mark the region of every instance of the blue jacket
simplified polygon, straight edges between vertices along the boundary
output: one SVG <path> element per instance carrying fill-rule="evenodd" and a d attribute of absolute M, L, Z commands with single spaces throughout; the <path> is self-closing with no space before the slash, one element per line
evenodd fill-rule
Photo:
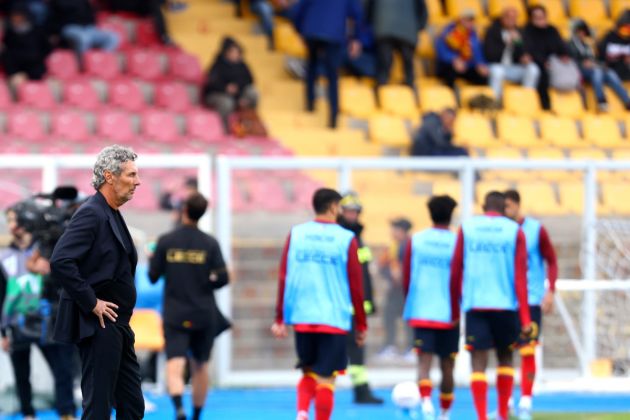
<path fill-rule="evenodd" d="M 345 43 L 347 36 L 347 20 L 351 19 L 355 22 L 361 24 L 363 17 L 363 13 L 361 5 L 358 0 L 300 0 L 291 11 L 291 16 L 295 26 L 299 33 L 307 40 L 318 40 L 336 43 Z"/>
<path fill-rule="evenodd" d="M 447 44 L 445 38 L 455 27 L 455 23 L 450 23 L 443 31 L 437 39 L 435 47 L 436 47 L 437 60 L 440 62 L 452 63 L 455 58 L 458 57 L 458 53 L 450 48 Z M 485 65 L 486 61 L 483 54 L 482 46 L 477 34 L 474 30 L 471 35 L 472 50 L 473 54 L 472 57 L 468 63 L 468 67 L 474 67 L 478 65 Z"/>
<path fill-rule="evenodd" d="M 57 342 L 68 343 L 75 343 L 94 334 L 96 330 L 98 319 L 92 312 L 96 304 L 96 296 L 95 289 L 99 286 L 111 281 L 116 281 L 128 270 L 129 265 L 134 276 L 137 263 L 137 254 L 133 244 L 129 257 L 122 241 L 123 232 L 120 232 L 103 195 L 98 191 L 76 211 L 64 233 L 56 245 L 51 258 L 51 277 L 62 285 L 63 289 L 61 293 L 54 338 Z"/>

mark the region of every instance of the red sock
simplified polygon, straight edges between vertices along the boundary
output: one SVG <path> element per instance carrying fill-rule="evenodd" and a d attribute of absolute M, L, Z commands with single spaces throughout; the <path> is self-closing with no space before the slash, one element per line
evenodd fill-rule
<path fill-rule="evenodd" d="M 454 400 L 454 393 L 444 393 L 440 394 L 440 407 L 442 412 L 449 410 L 450 410 Z"/>
<path fill-rule="evenodd" d="M 471 389 L 478 420 L 487 420 L 487 392 L 488 388 L 487 381 L 485 373 L 479 372 L 473 372 L 471 380 Z"/>
<path fill-rule="evenodd" d="M 529 347 L 522 350 L 522 354 L 521 377 L 521 392 L 522 396 L 532 397 L 532 394 L 536 372 L 536 363 L 535 358 L 534 349 Z"/>
<path fill-rule="evenodd" d="M 430 379 L 423 379 L 418 382 L 421 398 L 431 398 L 432 390 L 432 383 Z"/>
<path fill-rule="evenodd" d="M 308 374 L 305 374 L 298 383 L 297 388 L 297 411 L 308 411 L 310 406 L 311 401 L 315 396 L 316 391 L 317 383 L 314 377 Z"/>
<path fill-rule="evenodd" d="M 315 404 L 315 409 L 316 415 L 315 420 L 329 420 L 331 416 L 334 404 L 334 387 L 330 385 L 324 384 L 319 384 L 316 389 Z"/>
<path fill-rule="evenodd" d="M 497 370 L 497 382 L 498 404 L 498 413 L 500 419 L 508 419 L 509 413 L 509 401 L 512 395 L 514 379 L 514 369 L 510 367 L 500 366 Z"/>

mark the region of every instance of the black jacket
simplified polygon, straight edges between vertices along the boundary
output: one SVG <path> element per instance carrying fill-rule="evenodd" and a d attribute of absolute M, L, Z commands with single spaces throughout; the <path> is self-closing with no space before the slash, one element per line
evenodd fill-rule
<path fill-rule="evenodd" d="M 51 258 L 51 277 L 60 282 L 63 288 L 60 300 L 54 337 L 56 341 L 67 343 L 75 343 L 94 334 L 97 324 L 97 317 L 92 313 L 97 298 L 95 290 L 117 281 L 129 281 L 134 279 L 121 279 L 125 272 L 134 276 L 137 263 L 137 254 L 133 244 L 129 255 L 125 249 L 122 234 L 130 235 L 125 225 L 126 232 L 120 232 L 110 208 L 102 194 L 98 192 L 80 207 L 72 218 L 68 226 L 56 245 Z"/>
<path fill-rule="evenodd" d="M 626 58 L 630 57 L 630 38 L 621 37 L 616 30 L 610 30 L 601 41 L 598 47 L 599 56 L 600 60 L 617 73 L 622 80 L 626 81 L 630 80 L 630 66 L 625 62 Z"/>
<path fill-rule="evenodd" d="M 234 46 L 240 49 L 240 45 L 232 38 L 226 37 L 223 42 L 221 50 L 215 61 L 209 70 L 206 81 L 203 88 L 203 93 L 204 97 L 211 93 L 226 93 L 227 86 L 232 83 L 238 85 L 238 91 L 235 97 L 240 97 L 244 89 L 248 86 L 254 83 L 253 77 L 247 65 L 244 61 L 237 63 L 232 63 L 225 58 L 225 54 L 228 49 Z"/>
<path fill-rule="evenodd" d="M 87 26 L 96 24 L 96 14 L 89 0 L 53 0 L 50 5 L 50 14 L 49 21 L 50 31 L 55 34 L 60 33 L 61 29 L 66 26 L 72 24 Z"/>
<path fill-rule="evenodd" d="M 14 63 L 19 63 L 22 65 L 30 65 L 43 66 L 46 58 L 52 49 L 44 30 L 33 22 L 33 19 L 29 18 L 32 27 L 27 33 L 20 33 L 15 31 L 9 21 L 5 22 L 5 29 L 2 41 L 3 49 L 3 55 L 10 56 L 10 61 Z M 28 16 L 30 15 L 25 5 L 18 5 L 11 10 L 16 10 L 21 12 Z M 25 71 L 21 68 L 16 71 Z M 5 69 L 9 71 L 12 69 Z"/>
<path fill-rule="evenodd" d="M 155 252 L 150 261 L 149 278 L 152 283 L 156 283 L 162 275 L 165 279 L 163 301 L 163 322 L 175 328 L 194 329 L 202 329 L 211 328 L 216 336 L 229 327 L 229 323 L 220 312 L 215 301 L 214 291 L 228 284 L 229 278 L 219 245 L 216 239 L 191 226 L 182 226 L 159 238 Z"/>
<path fill-rule="evenodd" d="M 539 28 L 527 23 L 523 31 L 524 44 L 527 51 L 531 54 L 534 61 L 542 67 L 552 55 L 563 56 L 568 55 L 567 45 L 555 27 L 551 25 L 545 28 Z"/>
<path fill-rule="evenodd" d="M 506 45 L 502 35 L 502 27 L 500 19 L 496 19 L 487 30 L 483 44 L 483 48 L 484 56 L 488 63 L 499 63 L 501 62 Z M 515 43 L 512 58 L 514 64 L 518 64 L 521 58 L 526 52 L 523 41 L 519 43 Z M 523 30 L 518 30 L 521 35 L 521 40 L 523 40 Z"/>
<path fill-rule="evenodd" d="M 368 316 L 376 311 L 373 295 L 372 278 L 369 269 L 369 265 L 372 259 L 371 260 L 371 253 L 368 247 L 367 248 L 362 239 L 362 233 L 364 229 L 363 225 L 359 223 L 353 224 L 348 223 L 343 217 L 338 217 L 338 224 L 344 228 L 349 230 L 354 233 L 358 243 L 359 253 L 359 261 L 361 262 L 363 274 L 363 282 L 364 304 L 365 311 Z M 366 255 L 370 256 L 366 258 L 361 258 L 362 255 Z"/>

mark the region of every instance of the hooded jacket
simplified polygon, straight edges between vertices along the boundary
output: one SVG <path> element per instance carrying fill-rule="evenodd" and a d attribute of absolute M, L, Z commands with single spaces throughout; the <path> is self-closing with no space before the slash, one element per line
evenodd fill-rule
<path fill-rule="evenodd" d="M 237 84 L 238 90 L 236 97 L 240 97 L 246 87 L 254 83 L 253 77 L 246 63 L 242 60 L 236 63 L 229 61 L 226 57 L 226 51 L 232 47 L 239 48 L 243 52 L 242 48 L 232 37 L 225 37 L 219 54 L 209 70 L 203 90 L 204 97 L 212 93 L 227 93 L 226 89 L 229 84 Z"/>
<path fill-rule="evenodd" d="M 368 22 L 374 27 L 375 38 L 392 38 L 414 46 L 417 44 L 418 32 L 425 28 L 428 20 L 428 11 L 424 0 L 369 0 L 367 8 L 368 18 Z"/>
<path fill-rule="evenodd" d="M 630 66 L 626 63 L 626 59 L 630 56 L 630 36 L 621 36 L 620 31 L 623 26 L 630 24 L 630 12 L 625 12 L 619 19 L 615 28 L 609 31 L 603 38 L 598 46 L 599 58 L 603 62 L 617 73 L 621 79 L 625 81 L 630 80 Z"/>

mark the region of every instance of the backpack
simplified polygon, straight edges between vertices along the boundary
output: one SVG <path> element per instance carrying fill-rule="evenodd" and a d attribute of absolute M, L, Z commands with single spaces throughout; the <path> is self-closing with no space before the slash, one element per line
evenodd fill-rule
<path fill-rule="evenodd" d="M 552 55 L 549 60 L 549 83 L 551 87 L 561 91 L 569 91 L 577 89 L 581 82 L 581 76 L 580 71 L 577 65 L 573 60 L 563 61 L 558 56 Z"/>

